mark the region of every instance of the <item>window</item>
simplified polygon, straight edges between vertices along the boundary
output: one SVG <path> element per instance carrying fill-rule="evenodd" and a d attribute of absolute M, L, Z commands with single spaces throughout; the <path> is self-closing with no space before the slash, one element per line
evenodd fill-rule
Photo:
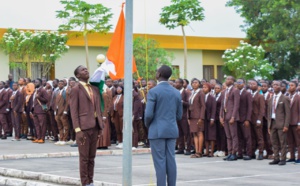
<path fill-rule="evenodd" d="M 17 80 L 22 77 L 26 77 L 26 65 L 20 62 L 13 62 L 11 63 L 10 64 L 10 74 L 14 75 L 13 76 L 13 80 L 15 81 L 19 81 Z"/>
<path fill-rule="evenodd" d="M 219 65 L 217 67 L 217 79 L 221 82 L 223 82 L 224 78 L 224 72 L 222 70 L 223 66 Z"/>
<path fill-rule="evenodd" d="M 209 81 L 210 79 L 214 78 L 214 66 L 212 65 L 203 65 L 203 78 L 204 78 Z"/>

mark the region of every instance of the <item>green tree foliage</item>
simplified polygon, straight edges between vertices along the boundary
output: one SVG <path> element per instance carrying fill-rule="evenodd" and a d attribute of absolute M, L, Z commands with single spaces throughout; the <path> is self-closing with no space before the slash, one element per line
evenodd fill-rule
<path fill-rule="evenodd" d="M 228 0 L 227 6 L 235 7 L 238 13 L 245 18 L 245 23 L 242 27 L 247 34 L 250 43 L 256 45 L 261 44 L 267 51 L 267 58 L 269 61 L 276 69 L 274 76 L 275 79 L 288 79 L 293 77 L 300 72 L 300 6 L 300 0 Z"/>
<path fill-rule="evenodd" d="M 68 31 L 72 30 L 79 29 L 81 34 L 84 38 L 86 54 L 86 65 L 89 70 L 88 47 L 88 34 L 97 32 L 98 33 L 106 33 L 113 27 L 109 23 L 113 13 L 110 13 L 110 9 L 106 7 L 101 4 L 89 4 L 84 1 L 80 0 L 62 0 L 60 1 L 64 6 L 64 10 L 56 11 L 57 13 L 56 17 L 62 19 L 66 21 L 66 23 L 59 26 L 59 31 Z"/>
<path fill-rule="evenodd" d="M 141 37 L 137 37 L 139 38 L 134 39 L 133 46 L 133 52 L 135 59 L 138 71 L 141 77 L 155 80 L 156 71 L 159 66 L 163 65 L 167 65 L 171 67 L 172 67 L 172 63 L 171 62 L 173 61 L 174 57 L 173 53 L 168 52 L 164 49 L 159 47 L 159 43 L 156 41 L 152 39 L 146 39 Z M 137 80 L 137 78 L 136 74 L 134 78 L 136 78 Z M 173 72 L 174 75 L 177 72 Z M 146 63 L 147 59 L 149 61 Z M 178 77 L 173 77 L 176 78 Z"/>
<path fill-rule="evenodd" d="M 9 28 L 0 41 L 0 47 L 6 54 L 10 56 L 10 68 L 19 68 L 26 69 L 27 63 L 35 61 L 44 62 L 43 75 L 45 75 L 48 73 L 55 61 L 61 57 L 61 55 L 67 52 L 69 48 L 66 44 L 68 39 L 65 34 L 60 34 L 57 32 L 35 31 L 36 32 L 26 31 L 20 31 L 16 29 Z M 16 62 L 22 62 L 22 65 L 17 65 Z"/>
<path fill-rule="evenodd" d="M 188 25 L 192 21 L 200 21 L 204 20 L 204 13 L 203 15 L 204 9 L 200 6 L 200 2 L 197 0 L 171 0 L 171 5 L 162 8 L 162 12 L 160 15 L 161 17 L 159 21 L 162 25 L 164 25 L 169 29 L 173 29 L 177 27 L 181 27 L 183 36 L 184 46 L 184 78 L 186 78 L 187 72 L 187 48 L 186 37 L 184 27 Z"/>
<path fill-rule="evenodd" d="M 253 46 L 249 44 L 242 41 L 241 41 L 239 46 L 235 49 L 234 50 L 230 49 L 229 49 L 225 51 L 223 56 L 222 57 L 224 61 L 224 63 L 223 70 L 226 75 L 230 75 L 235 77 L 238 78 L 245 78 L 246 80 L 255 78 L 270 79 L 271 79 L 274 72 L 274 67 L 267 62 L 269 61 L 264 58 L 265 54 L 265 50 L 260 46 Z"/>

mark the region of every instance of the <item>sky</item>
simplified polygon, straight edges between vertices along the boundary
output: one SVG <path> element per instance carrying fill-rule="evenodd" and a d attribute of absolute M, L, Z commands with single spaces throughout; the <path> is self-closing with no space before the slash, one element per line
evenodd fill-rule
<path fill-rule="evenodd" d="M 62 20 L 56 18 L 56 13 L 55 11 L 64 9 L 62 5 L 61 5 L 59 0 L 2 0 L 0 8 L 0 28 L 18 28 L 25 29 L 48 30 L 56 30 L 62 22 Z M 192 22 L 185 29 L 187 36 L 221 37 L 241 38 L 246 37 L 246 35 L 239 26 L 243 24 L 243 18 L 240 17 L 232 7 L 226 7 L 225 5 L 228 0 L 198 0 L 201 2 L 201 6 L 205 9 L 204 13 L 205 17 L 204 21 L 200 22 Z M 182 35 L 181 29 L 179 27 L 172 30 L 166 28 L 158 22 L 160 17 L 161 9 L 170 4 L 170 0 L 134 0 L 133 25 L 133 32 L 136 33 L 157 34 L 166 35 Z M 121 5 L 124 0 L 84 0 L 89 3 L 100 3 L 109 8 L 111 8 L 111 12 L 114 14 L 110 22 L 113 26 L 112 33 L 114 29 L 121 9 Z"/>

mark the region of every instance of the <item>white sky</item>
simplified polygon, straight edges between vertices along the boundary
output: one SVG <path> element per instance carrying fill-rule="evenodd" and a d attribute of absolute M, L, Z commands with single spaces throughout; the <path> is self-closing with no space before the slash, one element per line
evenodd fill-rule
<path fill-rule="evenodd" d="M 15 28 L 32 29 L 43 29 L 56 30 L 62 22 L 56 18 L 56 10 L 61 10 L 63 7 L 58 0 L 2 0 L 0 8 L 0 28 L 7 28 L 11 27 Z M 233 37 L 237 38 L 246 37 L 245 33 L 241 31 L 240 27 L 243 23 L 243 19 L 237 14 L 233 8 L 224 6 L 227 0 L 200 0 L 202 6 L 205 10 L 204 14 L 206 19 L 202 22 L 192 22 L 186 29 L 186 34 L 189 36 L 223 37 Z M 169 4 L 171 0 L 134 0 L 134 33 L 162 34 L 163 35 L 181 35 L 181 28 L 176 28 L 173 30 L 169 30 L 158 23 L 159 15 L 161 12 L 161 8 Z M 114 30 L 118 18 L 123 0 L 86 0 L 86 2 L 93 3 L 101 3 L 105 6 L 111 8 L 112 13 L 114 14 L 111 22 Z"/>

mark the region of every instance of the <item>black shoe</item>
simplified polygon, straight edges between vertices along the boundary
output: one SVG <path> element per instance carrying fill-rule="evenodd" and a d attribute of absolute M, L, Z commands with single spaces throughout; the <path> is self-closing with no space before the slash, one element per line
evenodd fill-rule
<path fill-rule="evenodd" d="M 78 147 L 78 144 L 76 143 L 71 145 L 69 146 L 71 147 Z"/>
<path fill-rule="evenodd" d="M 184 154 L 184 151 L 178 151 L 174 154 Z"/>
<path fill-rule="evenodd" d="M 6 136 L 8 137 L 12 137 L 12 133 L 7 133 Z"/>
<path fill-rule="evenodd" d="M 274 160 L 271 162 L 269 162 L 269 165 L 275 165 L 279 164 L 280 161 L 278 160 Z"/>
<path fill-rule="evenodd" d="M 263 160 L 264 158 L 263 159 L 263 154 L 259 154 L 257 160 Z"/>
<path fill-rule="evenodd" d="M 116 141 L 112 140 L 111 139 L 111 144 L 116 144 Z"/>
<path fill-rule="evenodd" d="M 143 148 L 150 148 L 150 146 L 146 144 L 145 145 L 144 143 Z"/>
<path fill-rule="evenodd" d="M 290 159 L 285 162 L 287 163 L 295 163 L 296 160 L 294 159 Z"/>
<path fill-rule="evenodd" d="M 229 157 L 227 161 L 236 161 L 237 160 L 237 156 L 235 155 L 231 155 L 230 158 Z"/>
<path fill-rule="evenodd" d="M 237 159 L 243 159 L 243 156 L 237 156 Z"/>
<path fill-rule="evenodd" d="M 28 136 L 24 135 L 20 138 L 23 139 L 27 139 L 27 137 Z"/>
<path fill-rule="evenodd" d="M 245 155 L 243 158 L 243 160 L 247 161 L 253 159 L 249 156 Z"/>
<path fill-rule="evenodd" d="M 193 151 L 192 149 L 191 154 L 195 154 L 196 153 L 194 149 Z"/>
<path fill-rule="evenodd" d="M 7 138 L 6 134 L 5 136 L 4 134 L 1 138 L 2 140 L 6 140 Z"/>
<path fill-rule="evenodd" d="M 187 151 L 183 154 L 186 155 L 191 155 L 191 152 L 189 151 Z"/>
<path fill-rule="evenodd" d="M 256 159 L 256 155 L 255 154 L 251 156 L 252 159 Z"/>
<path fill-rule="evenodd" d="M 223 158 L 224 161 L 228 161 L 228 159 L 230 159 L 232 155 L 230 153 L 227 157 Z"/>
<path fill-rule="evenodd" d="M 279 162 L 278 165 L 283 166 L 281 165 L 286 165 L 286 162 L 287 161 L 283 160 Z"/>

